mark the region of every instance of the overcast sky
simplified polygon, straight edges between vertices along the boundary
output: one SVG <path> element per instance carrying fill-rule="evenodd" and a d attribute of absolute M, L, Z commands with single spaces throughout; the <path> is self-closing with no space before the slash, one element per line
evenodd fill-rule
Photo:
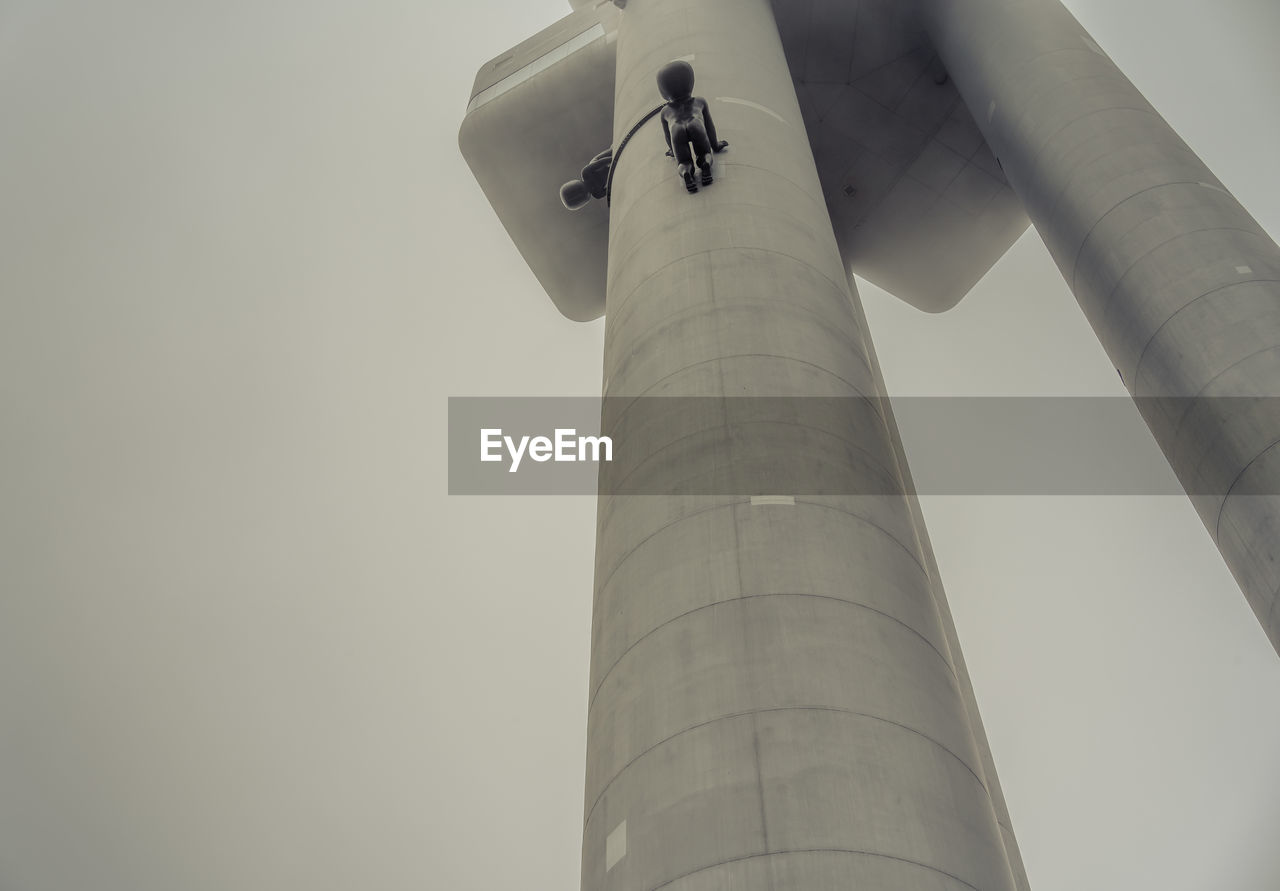
<path fill-rule="evenodd" d="M 456 134 L 476 68 L 569 11 L 565 0 L 438 4 L 419 2 L 0 2 L 0 738 L 0 890 L 9 891 L 220 891 L 576 888 L 578 883 L 595 500 L 446 496 L 445 401 L 449 395 L 597 395 L 603 325 L 564 321 L 522 263 L 457 153 Z M 1280 873 L 1280 663 L 1184 498 L 926 498 L 925 511 L 1035 891 L 1275 891 Z M 1275 0 L 1068 0 L 1086 27 L 1267 229 L 1280 234 Z M 1028 234 L 954 312 L 929 317 L 868 286 L 862 292 L 890 390 L 897 394 L 1123 394 L 1119 381 L 1034 233 Z"/>

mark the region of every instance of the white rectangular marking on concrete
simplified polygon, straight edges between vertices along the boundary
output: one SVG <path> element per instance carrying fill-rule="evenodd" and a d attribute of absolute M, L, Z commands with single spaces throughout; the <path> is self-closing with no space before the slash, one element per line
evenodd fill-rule
<path fill-rule="evenodd" d="M 1252 270 L 1250 266 L 1245 265 L 1235 266 L 1235 271 L 1240 274 L 1251 274 Z"/>
<path fill-rule="evenodd" d="M 795 502 L 794 496 L 776 495 L 760 495 L 751 497 L 751 506 L 770 505 L 787 505 L 794 506 Z"/>
<path fill-rule="evenodd" d="M 606 872 L 610 871 L 626 854 L 626 822 L 624 819 L 606 838 Z"/>

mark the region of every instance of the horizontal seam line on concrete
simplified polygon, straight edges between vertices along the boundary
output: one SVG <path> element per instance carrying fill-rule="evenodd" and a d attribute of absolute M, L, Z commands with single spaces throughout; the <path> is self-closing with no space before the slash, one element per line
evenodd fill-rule
<path fill-rule="evenodd" d="M 614 575 L 629 558 L 642 546 L 652 538 L 669 528 L 686 519 L 714 510 L 728 508 L 749 502 L 746 497 L 728 496 L 721 497 L 735 497 L 734 501 L 720 503 L 685 514 L 666 523 L 639 542 L 625 554 L 613 568 L 597 590 L 601 592 L 606 588 Z M 804 504 L 844 514 L 881 532 L 884 536 L 904 550 L 927 578 L 933 578 L 913 550 L 882 526 L 856 513 L 819 502 L 797 499 L 797 504 Z M 890 496 L 905 499 L 905 495 Z M 633 496 L 610 496 L 614 497 L 635 497 Z"/>
<path fill-rule="evenodd" d="M 696 367 L 719 361 L 744 358 L 769 358 L 788 361 L 814 368 L 847 386 L 862 399 L 869 400 L 877 397 L 869 396 L 859 387 L 850 381 L 826 368 L 798 357 L 764 353 L 734 353 L 701 360 L 681 367 L 655 381 L 631 399 L 621 411 L 626 413 L 634 402 L 675 376 Z M 746 398 L 722 395 L 705 398 Z M 870 365 L 863 356 L 863 366 L 870 372 Z M 614 374 L 610 375 L 611 380 L 616 381 L 618 368 L 614 368 Z M 611 399 L 623 399 L 628 397 L 614 395 Z M 763 397 L 767 398 L 787 398 L 785 397 Z"/>
<path fill-rule="evenodd" d="M 1212 455 L 1226 434 L 1227 428 L 1219 425 L 1213 438 L 1200 454 L 1195 465 L 1191 470 L 1197 475 L 1199 475 L 1202 467 L 1204 466 L 1206 458 Z M 1178 425 L 1175 429 L 1174 436 L 1176 438 L 1180 435 L 1183 425 L 1193 409 L 1195 405 L 1185 410 L 1179 421 Z M 1233 480 L 1232 486 L 1227 487 L 1221 494 L 1224 503 L 1234 485 L 1239 479 L 1239 473 Z M 1268 347 L 1250 354 L 1244 358 L 1249 358 L 1260 353 L 1272 351 L 1276 347 Z M 1276 443 L 1271 443 L 1256 454 L 1250 459 L 1250 463 L 1268 449 Z M 1246 398 L 1251 400 L 1260 398 L 1267 399 L 1271 397 L 1220 397 L 1227 399 L 1239 399 Z M 1216 540 L 1218 522 L 1215 522 L 1215 531 L 1212 539 Z M 1212 495 L 1220 493 L 1207 492 L 1207 493 L 1198 492 L 1195 494 L 1205 494 Z M 1173 467 L 1173 462 L 1169 461 L 1170 466 Z M 1212 382 L 1205 387 L 1207 388 Z"/>
<path fill-rule="evenodd" d="M 949 674 L 958 681 L 954 668 L 943 653 L 927 638 L 917 630 L 900 619 L 884 611 L 860 602 L 825 594 L 780 591 L 755 594 L 740 593 L 736 596 L 723 599 L 699 606 L 672 617 L 651 629 L 626 648 L 604 673 L 589 699 L 588 712 L 590 712 L 598 695 L 614 669 L 620 664 L 623 659 L 646 639 L 674 622 L 707 609 L 738 601 L 770 597 L 807 597 L 831 601 L 874 612 L 901 625 L 924 641 L 941 659 Z"/>
<path fill-rule="evenodd" d="M 1052 80 L 1032 95 L 1024 97 L 1022 101 L 1023 109 L 1016 119 L 1012 119 L 1012 132 L 1019 132 L 1025 118 L 1033 112 L 1044 107 L 1040 97 L 1047 93 L 1087 80 L 1110 80 L 1124 84 L 1127 80 L 1121 72 L 1114 66 L 1109 72 L 1084 74 L 1064 80 Z M 1034 60 L 1037 64 L 1049 56 L 1066 52 L 1073 53 L 1078 52 L 1073 48 L 1063 48 L 1038 55 Z M 1136 87 L 1130 85 L 1136 92 Z"/>
<path fill-rule="evenodd" d="M 1045 50 L 1036 54 L 1016 60 L 1011 65 L 1012 70 L 1007 74 L 1007 79 L 1017 82 L 1023 82 L 1028 76 L 1026 72 L 1044 70 L 1045 60 L 1056 55 L 1080 53 L 1085 51 L 1073 46 L 1061 46 Z"/>
<path fill-rule="evenodd" d="M 770 168 L 738 161 L 730 159 L 724 162 L 726 166 L 732 166 L 761 171 L 775 176 L 779 179 L 791 185 L 825 211 L 825 202 L 820 192 L 816 197 L 801 185 L 789 177 L 785 176 Z"/>
<path fill-rule="evenodd" d="M 760 246 L 744 245 L 731 245 L 727 246 L 711 248 L 686 254 L 669 261 L 646 275 L 632 287 L 629 293 L 613 310 L 615 314 L 651 279 L 675 264 L 697 257 L 728 251 L 756 251 L 786 257 L 803 266 L 813 269 L 818 276 L 833 286 L 849 300 L 849 282 L 838 282 L 832 279 L 815 266 L 807 261 L 786 252 Z"/>
<path fill-rule="evenodd" d="M 1120 105 L 1106 107 L 1092 110 L 1072 119 L 1060 127 L 1045 141 L 1035 151 L 1032 161 L 1033 168 L 1041 163 L 1041 157 L 1057 140 L 1066 129 L 1092 116 L 1112 111 L 1129 111 L 1148 115 L 1158 120 L 1163 120 L 1154 110 Z M 1028 202 L 1027 210 L 1030 216 L 1032 208 L 1032 203 Z M 1053 208 L 1057 208 L 1056 202 Z"/>
<path fill-rule="evenodd" d="M 1219 508 L 1218 515 L 1215 522 L 1214 539 L 1216 544 L 1219 540 L 1221 523 L 1233 491 L 1250 468 L 1265 455 L 1276 447 L 1280 442 L 1280 438 L 1271 442 L 1249 461 L 1239 472 L 1228 489 Z"/>
<path fill-rule="evenodd" d="M 886 538 L 898 545 L 920 569 L 927 579 L 932 579 L 930 573 L 914 550 L 891 533 L 884 527 L 858 514 L 822 502 L 797 499 L 797 503 L 807 504 L 817 508 L 829 510 L 850 516 L 882 532 Z M 874 496 L 883 497 L 900 498 L 906 500 L 910 493 L 905 493 L 894 496 Z M 910 510 L 908 505 L 908 514 Z"/>
<path fill-rule="evenodd" d="M 732 858 L 690 871 L 653 887 L 650 891 L 657 891 L 691 876 L 726 864 L 779 855 L 815 853 L 840 853 L 881 858 L 909 864 L 949 877 L 975 891 L 980 891 L 977 887 L 953 874 L 921 862 L 889 854 L 870 851 L 841 848 L 797 848 L 744 855 Z"/>
<path fill-rule="evenodd" d="M 771 219 L 781 218 L 798 229 L 812 231 L 811 225 L 804 219 L 772 205 L 742 200 L 718 205 L 717 210 L 724 215 L 745 209 L 768 212 Z M 636 238 L 629 250 L 618 258 L 613 270 L 621 270 L 637 256 L 649 242 L 662 239 L 666 232 L 664 228 L 652 226 L 636 234 Z M 614 234 L 621 232 L 626 221 L 632 214 L 640 212 L 640 208 L 633 208 L 625 213 L 619 220 Z M 804 195 L 809 197 L 798 185 L 785 177 L 777 177 Z M 768 172 L 766 168 L 759 168 L 752 165 L 737 165 Z"/>
<path fill-rule="evenodd" d="M 1242 364 L 1255 356 L 1275 351 L 1280 348 L 1280 345 L 1272 345 L 1251 352 L 1240 358 L 1216 374 L 1199 389 L 1196 394 L 1190 397 L 1166 397 L 1176 399 L 1185 399 L 1188 404 L 1179 417 L 1177 422 L 1174 426 L 1172 436 L 1176 439 L 1180 434 L 1183 426 L 1194 405 L 1195 401 L 1200 399 L 1202 395 L 1213 383 L 1236 367 Z M 1215 530 L 1213 534 L 1213 539 L 1216 544 L 1218 527 L 1220 522 L 1221 514 L 1219 514 L 1219 518 L 1215 523 Z M 1196 471 L 1203 464 L 1205 455 L 1202 454 L 1199 461 L 1196 466 Z M 1225 505 L 1225 500 L 1230 491 L 1229 486 L 1227 492 L 1223 494 L 1223 505 Z M 1139 378 L 1136 369 L 1134 383 L 1136 388 Z M 1133 395 L 1135 399 L 1140 398 L 1154 398 L 1152 397 L 1141 397 L 1135 392 Z M 1221 438 L 1221 431 L 1218 436 L 1213 442 L 1214 446 Z M 1225 289 L 1229 285 L 1222 288 L 1214 289 L 1214 292 Z M 1169 466 L 1173 469 L 1172 461 Z M 1184 492 L 1186 488 L 1184 483 L 1183 485 Z M 1178 482 L 1182 484 L 1181 477 Z M 1225 398 L 1234 398 L 1232 397 L 1222 397 Z M 1175 476 L 1177 475 L 1175 468 Z"/>
<path fill-rule="evenodd" d="M 710 431 L 730 429 L 733 425 L 727 423 L 705 428 L 669 441 L 630 471 L 613 486 L 614 490 L 609 494 L 648 494 L 646 493 L 629 493 L 617 491 L 634 475 L 642 469 L 649 459 L 657 456 L 667 449 Z M 810 425 L 786 421 L 758 419 L 749 423 L 756 424 L 771 424 L 824 433 L 869 458 L 874 459 L 874 455 L 865 448 L 830 431 Z M 740 495 L 765 494 L 758 492 L 748 493 L 723 493 L 732 496 Z M 900 487 L 899 491 L 884 493 L 869 493 L 878 494 L 905 495 Z M 856 495 L 868 493 L 823 493 L 837 495 Z M 894 482 L 892 469 L 883 474 Z M 845 468 L 850 465 L 842 464 Z"/>
<path fill-rule="evenodd" d="M 1230 282 L 1211 289 L 1200 294 L 1183 304 L 1161 323 L 1148 339 L 1139 355 L 1134 367 L 1134 379 L 1135 395 L 1140 378 L 1142 365 L 1151 346 L 1165 328 L 1180 314 L 1198 302 L 1218 292 L 1242 285 L 1261 283 L 1280 283 L 1278 279 L 1263 279 L 1259 278 Z M 1219 376 L 1234 367 L 1238 362 L 1228 367 L 1205 383 L 1197 392 L 1194 398 L 1198 398 Z M 1267 347 L 1242 357 L 1239 361 L 1243 360 L 1274 347 Z M 1180 428 L 1182 421 L 1181 417 L 1175 430 Z"/>
<path fill-rule="evenodd" d="M 763 172 L 785 183 L 810 200 L 821 205 L 823 211 L 826 211 L 825 201 L 818 199 L 793 180 L 769 168 L 751 164 L 725 161 L 722 165 L 746 168 Z M 738 201 L 722 205 L 718 209 L 725 210 L 737 207 L 749 207 L 768 211 L 772 214 L 780 215 L 802 227 L 809 228 L 803 219 L 773 205 L 756 203 L 745 201 Z M 620 231 L 630 216 L 639 209 L 633 204 L 618 219 L 615 231 Z M 643 239 L 620 261 L 620 266 L 631 260 L 640 249 Z M 647 194 L 657 188 L 661 188 L 662 184 L 656 184 L 641 194 Z"/>
<path fill-rule="evenodd" d="M 1104 320 L 1110 316 L 1115 295 L 1130 273 L 1155 252 L 1181 239 L 1194 235 L 1212 232 L 1242 232 L 1259 237 L 1257 233 L 1236 227 L 1207 227 L 1189 230 L 1176 234 L 1153 246 L 1132 261 L 1117 280 L 1099 306 Z M 1249 281 L 1274 281 L 1270 279 L 1242 279 L 1220 287 Z M 1194 297 L 1191 302 L 1212 291 Z M 1159 328 L 1152 336 L 1158 333 Z"/>
<path fill-rule="evenodd" d="M 951 756 L 973 776 L 990 801 L 990 791 L 979 773 L 956 753 L 923 732 L 888 718 L 872 714 L 839 707 L 810 705 L 806 706 L 777 706 L 754 709 L 718 716 L 684 728 L 651 745 L 636 755 L 625 764 L 604 784 L 586 815 L 584 825 L 589 822 L 597 806 L 614 782 L 634 764 L 644 756 L 680 736 L 718 722 L 747 716 L 786 711 L 822 711 L 865 718 L 888 724 L 917 735 Z M 962 707 L 961 713 L 968 715 Z"/>
<path fill-rule="evenodd" d="M 837 338 L 848 350 L 847 356 L 854 356 L 866 370 L 870 373 L 870 363 L 864 352 L 865 344 L 849 339 L 842 330 Z M 685 370 L 710 361 L 715 361 L 714 358 L 687 365 L 674 371 L 655 382 L 637 396 L 630 397 L 633 401 L 640 398 L 669 378 Z M 634 352 L 621 360 L 609 370 L 608 377 L 614 381 L 620 376 L 634 354 Z M 796 360 L 828 372 L 842 382 L 853 388 L 860 398 L 871 399 L 852 383 L 820 366 L 797 358 Z M 691 312 L 697 307 L 684 309 L 656 321 L 655 325 L 672 320 L 687 312 Z M 807 312 L 823 323 L 822 327 L 827 331 L 832 330 L 832 326 L 828 323 L 816 312 L 799 307 L 803 311 Z M 734 354 L 738 355 L 769 355 L 767 354 Z M 792 358 L 794 357 L 774 356 L 776 358 Z M 612 397 L 616 399 L 628 397 Z M 722 398 L 731 398 L 726 395 Z"/>
<path fill-rule="evenodd" d="M 1048 211 L 1048 218 L 1052 219 L 1059 214 L 1064 198 L 1069 195 L 1078 194 L 1081 190 L 1076 187 L 1076 179 L 1083 169 L 1136 148 L 1149 147 L 1149 143 L 1137 141 L 1132 143 L 1128 143 L 1093 157 L 1077 161 L 1071 169 Z M 1119 175 L 1114 175 L 1103 184 L 1093 189 L 1086 195 L 1080 196 L 1081 203 L 1086 203 L 1102 192 L 1113 186 L 1116 180 L 1150 168 L 1149 160 L 1136 170 L 1130 169 Z M 1203 163 L 1190 149 L 1176 149 L 1179 153 L 1196 162 L 1203 168 Z M 1211 173 L 1205 169 L 1205 177 L 1213 178 Z M 1167 156 L 1159 159 L 1163 163 Z"/>
<path fill-rule="evenodd" d="M 733 501 L 722 502 L 681 515 L 664 524 L 647 535 L 626 553 L 610 571 L 608 575 L 598 587 L 596 592 L 603 592 L 620 567 L 641 547 L 651 539 L 673 526 L 683 521 L 711 511 L 727 508 L 731 508 L 736 505 L 748 503 L 748 497 L 736 497 Z M 607 522 L 599 531 L 597 536 L 598 540 L 607 526 Z"/>
<path fill-rule="evenodd" d="M 1149 186 L 1132 193 L 1121 199 L 1096 219 L 1082 240 L 1078 248 L 1072 265 L 1070 287 L 1073 294 L 1077 294 L 1078 274 L 1081 260 L 1088 245 L 1097 228 L 1113 213 L 1127 203 L 1151 191 L 1173 186 L 1200 185 L 1200 181 L 1168 181 Z"/>
<path fill-rule="evenodd" d="M 831 320 L 802 303 L 783 300 L 762 300 L 755 302 L 735 302 L 734 308 L 769 308 L 781 305 L 813 316 L 827 329 L 835 327 Z M 715 306 L 709 303 L 686 306 L 653 320 L 649 327 L 656 327 L 684 315 Z M 851 314 L 848 319 L 857 329 L 857 334 L 861 340 L 862 331 L 857 326 L 857 321 Z M 618 315 L 622 308 L 615 311 L 613 318 L 615 325 L 625 322 Z M 842 291 L 838 291 L 846 306 L 848 302 L 848 296 Z M 864 349 L 864 344 L 850 344 L 857 349 Z"/>

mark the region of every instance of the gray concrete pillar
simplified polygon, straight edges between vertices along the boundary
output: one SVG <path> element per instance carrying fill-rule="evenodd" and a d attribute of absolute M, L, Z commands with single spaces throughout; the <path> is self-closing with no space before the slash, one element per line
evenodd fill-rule
<path fill-rule="evenodd" d="M 923 0 L 926 26 L 973 115 L 1156 438 L 1274 646 L 1280 651 L 1280 400 L 1280 261 L 1280 248 L 1158 114 L 1058 0 Z"/>
<path fill-rule="evenodd" d="M 646 447 L 615 472 L 634 490 L 669 494 L 614 495 L 606 485 L 599 499 L 585 801 L 583 889 L 601 889 L 1014 889 L 1008 862 L 909 502 L 865 331 L 834 238 L 768 0 L 629 0 L 619 31 L 614 144 L 659 101 L 653 77 L 665 61 L 688 57 L 730 152 L 717 156 L 715 184 L 688 196 L 664 150 L 657 121 L 641 127 L 618 161 L 613 185 L 606 312 L 604 426 L 621 454 L 642 437 Z M 887 495 L 863 496 L 760 491 L 758 481 L 798 461 Z M 796 407 L 806 395 L 847 399 L 840 416 L 815 418 Z M 651 397 L 668 397 L 669 410 L 654 411 Z"/>
<path fill-rule="evenodd" d="M 915 490 L 902 441 L 892 414 L 892 407 L 886 402 L 885 406 L 891 439 L 905 487 L 919 549 L 931 582 L 934 600 L 946 643 L 945 654 L 955 669 L 969 724 L 981 763 L 980 775 L 989 793 L 1013 879 L 1017 891 L 1029 891 L 1030 885 L 1008 808 L 959 640 L 918 498 L 913 494 Z M 866 345 L 870 362 L 880 392 L 887 392 L 872 342 L 868 338 Z M 867 331 L 865 314 L 855 293 L 853 307 L 860 326 Z"/>

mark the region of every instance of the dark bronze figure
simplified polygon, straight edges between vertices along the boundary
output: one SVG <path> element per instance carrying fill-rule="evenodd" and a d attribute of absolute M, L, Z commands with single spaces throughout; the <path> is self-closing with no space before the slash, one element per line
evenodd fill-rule
<path fill-rule="evenodd" d="M 613 157 L 613 149 L 609 148 L 599 153 L 582 169 L 579 180 L 573 180 L 564 184 L 560 190 L 561 201 L 567 209 L 576 210 L 586 205 L 592 199 L 605 197 L 609 173 Z"/>
<path fill-rule="evenodd" d="M 664 66 L 657 75 L 658 90 L 667 103 L 661 113 L 664 134 L 668 147 L 668 155 L 674 157 L 687 190 L 692 193 L 699 189 L 693 173 L 695 162 L 701 173 L 701 185 L 710 185 L 713 181 L 711 170 L 713 152 L 723 151 L 729 143 L 718 139 L 713 121 L 706 100 L 692 95 L 694 80 L 693 68 L 687 61 L 673 61 Z"/>

